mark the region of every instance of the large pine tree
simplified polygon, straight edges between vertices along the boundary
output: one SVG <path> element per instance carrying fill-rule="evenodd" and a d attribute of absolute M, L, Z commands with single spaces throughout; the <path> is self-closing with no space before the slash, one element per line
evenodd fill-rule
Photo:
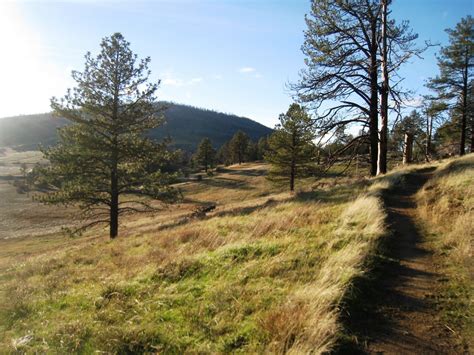
<path fill-rule="evenodd" d="M 206 172 L 207 172 L 209 167 L 212 167 L 215 161 L 216 154 L 216 150 L 213 148 L 212 143 L 210 139 L 206 137 L 206 138 L 202 139 L 202 140 L 199 145 L 196 154 L 196 159 L 199 164 L 203 166 Z"/>
<path fill-rule="evenodd" d="M 474 18 L 468 15 L 457 24 L 455 29 L 446 29 L 449 36 L 449 44 L 441 49 L 438 59 L 438 66 L 441 73 L 436 77 L 431 79 L 428 86 L 436 92 L 438 99 L 448 104 L 452 117 L 451 122 L 459 121 L 459 154 L 464 156 L 465 152 L 468 118 L 469 119 L 471 106 L 469 102 L 471 87 L 474 79 L 472 68 L 474 65 Z"/>
<path fill-rule="evenodd" d="M 412 47 L 418 35 L 412 33 L 406 21 L 398 25 L 395 21 L 387 19 L 390 0 L 311 0 L 311 12 L 306 18 L 307 29 L 302 50 L 306 57 L 305 61 L 306 67 L 301 73 L 301 80 L 291 87 L 297 92 L 300 99 L 318 111 L 315 124 L 320 135 L 330 137 L 338 130 L 356 125 L 361 127 L 360 134 L 347 144 L 356 147 L 366 142 L 370 145 L 370 172 L 372 176 L 377 173 L 378 161 L 382 163 L 381 173 L 385 172 L 386 158 L 386 142 L 389 102 L 393 102 L 392 109 L 406 99 L 406 93 L 395 84 L 390 86 L 390 80 L 396 79 L 398 69 L 413 55 L 420 53 L 423 50 Z M 382 154 L 378 156 L 379 144 L 379 92 L 383 98 Z M 383 85 L 380 85 L 380 65 L 381 59 L 384 64 L 382 68 L 384 72 Z M 379 42 L 385 37 L 385 47 Z M 342 152 L 347 152 L 350 147 L 346 147 Z"/>
<path fill-rule="evenodd" d="M 148 68 L 150 58 L 139 60 L 131 50 L 130 45 L 119 32 L 102 40 L 100 54 L 94 57 L 88 52 L 85 57 L 85 67 L 83 72 L 74 71 L 72 76 L 78 85 L 61 99 L 52 98 L 51 105 L 55 114 L 69 120 L 72 124 L 60 129 L 59 134 L 59 144 L 43 151 L 50 164 L 43 172 L 43 176 L 51 185 L 54 190 L 42 198 L 42 202 L 56 204 L 75 204 L 80 207 L 87 222 L 77 230 L 101 223 L 109 224 L 111 238 L 118 236 L 119 216 L 127 212 L 146 211 L 153 209 L 149 198 L 171 201 L 177 195 L 169 185 L 173 175 L 161 169 L 174 156 L 166 148 L 166 142 L 158 143 L 149 139 L 144 135 L 148 130 L 161 124 L 162 118 L 156 114 L 156 100 L 155 93 L 160 82 L 150 83 L 148 79 L 151 73 Z"/>
<path fill-rule="evenodd" d="M 239 130 L 234 135 L 230 141 L 229 146 L 232 157 L 234 163 L 242 164 L 246 160 L 248 152 L 248 148 L 250 140 L 249 136 L 243 131 Z"/>
<path fill-rule="evenodd" d="M 294 192 L 295 182 L 296 178 L 305 175 L 315 159 L 315 148 L 313 141 L 315 138 L 315 131 L 313 122 L 304 108 L 297 104 L 292 104 L 286 113 L 280 115 L 279 119 L 280 123 L 275 127 L 275 132 L 268 138 L 268 148 L 265 154 L 265 160 L 271 164 L 271 169 L 269 175 L 269 179 L 279 182 L 285 181 L 289 183 L 290 190 Z"/>

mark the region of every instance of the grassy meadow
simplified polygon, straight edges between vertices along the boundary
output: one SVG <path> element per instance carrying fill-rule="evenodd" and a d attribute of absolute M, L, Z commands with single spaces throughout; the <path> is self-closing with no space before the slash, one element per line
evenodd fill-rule
<path fill-rule="evenodd" d="M 349 292 L 353 278 L 363 273 L 366 261 L 377 249 L 378 242 L 384 234 L 384 213 L 377 195 L 365 194 L 369 181 L 349 178 L 301 181 L 298 193 L 293 195 L 270 184 L 265 177 L 267 167 L 263 164 L 245 164 L 222 169 L 213 176 L 179 184 L 185 200 L 156 214 L 127 216 L 123 221 L 120 238 L 108 241 L 106 230 L 95 229 L 78 239 L 67 238 L 58 233 L 33 235 L 1 240 L 0 265 L 0 347 L 8 351 L 89 353 L 93 350 L 117 353 L 148 352 L 283 352 L 298 353 L 313 350 L 320 352 L 330 349 L 337 339 L 341 326 L 338 319 L 340 301 Z M 215 202 L 218 207 L 204 218 L 189 218 L 195 207 Z"/>
<path fill-rule="evenodd" d="M 351 296 L 355 279 L 368 273 L 370 264 L 387 234 L 381 192 L 403 182 L 403 175 L 416 167 L 396 170 L 382 178 L 370 179 L 345 177 L 301 180 L 294 195 L 273 185 L 265 177 L 267 165 L 259 163 L 249 163 L 220 169 L 212 176 L 205 176 L 202 181 L 189 181 L 178 184 L 185 198 L 176 205 L 165 207 L 159 213 L 127 216 L 123 219 L 119 238 L 111 242 L 105 229 L 93 229 L 80 238 L 69 238 L 56 231 L 0 239 L 0 348 L 8 352 L 51 353 L 90 353 L 94 351 L 109 353 L 321 353 L 332 350 L 344 334 L 340 315 L 346 298 Z M 460 180 L 473 178 L 470 172 L 445 184 L 447 164 L 433 183 L 456 189 Z M 190 217 L 197 207 L 216 203 L 216 209 L 202 218 Z M 26 203 L 25 216 L 43 207 Z M 435 189 L 426 188 L 419 196 L 424 202 Z M 438 218 L 429 214 L 420 201 L 420 211 L 425 211 L 425 218 Z M 447 236 L 443 243 L 448 244 L 457 239 Z M 463 194 L 466 202 L 472 203 L 472 196 Z M 20 218 L 12 220 L 12 224 L 21 225 Z M 473 213 L 471 205 L 464 213 Z M 451 255 L 457 248 L 449 246 Z M 45 216 L 44 223 L 52 222 Z"/>

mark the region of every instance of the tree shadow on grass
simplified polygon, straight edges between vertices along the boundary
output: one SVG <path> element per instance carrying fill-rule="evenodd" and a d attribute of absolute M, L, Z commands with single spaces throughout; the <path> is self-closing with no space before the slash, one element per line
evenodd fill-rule
<path fill-rule="evenodd" d="M 220 177 L 215 177 L 217 178 L 203 179 L 200 183 L 200 184 L 212 187 L 231 189 L 246 190 L 252 190 L 255 188 L 251 186 L 250 186 L 248 182 L 240 180 L 228 178 Z"/>
<path fill-rule="evenodd" d="M 329 203 L 343 203 L 349 201 L 354 198 L 358 196 L 362 190 L 365 183 L 357 182 L 352 184 L 346 185 L 335 186 L 330 188 L 324 189 L 316 189 L 309 191 L 302 191 L 297 193 L 295 197 L 297 201 L 317 201 Z"/>
<path fill-rule="evenodd" d="M 225 173 L 231 175 L 236 175 L 253 177 L 257 177 L 264 176 L 268 173 L 266 169 L 251 169 L 239 170 L 223 169 L 219 171 L 221 172 L 219 173 Z"/>

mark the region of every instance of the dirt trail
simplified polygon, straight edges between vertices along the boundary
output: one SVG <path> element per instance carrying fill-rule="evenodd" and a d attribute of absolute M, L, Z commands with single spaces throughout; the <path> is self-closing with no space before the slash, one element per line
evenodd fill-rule
<path fill-rule="evenodd" d="M 366 341 L 363 352 L 367 352 L 371 354 L 457 354 L 462 353 L 453 340 L 453 333 L 440 321 L 439 312 L 434 301 L 437 285 L 442 275 L 437 273 L 438 262 L 428 248 L 419 231 L 416 224 L 416 211 L 415 194 L 431 176 L 433 169 L 423 169 L 408 175 L 405 185 L 385 195 L 385 203 L 388 213 L 388 219 L 393 235 L 389 247 L 391 262 L 386 262 L 380 271 L 379 277 L 375 285 L 376 290 L 371 292 L 374 299 L 373 309 L 365 313 L 366 319 L 360 320 L 358 325 L 363 327 L 358 331 Z"/>

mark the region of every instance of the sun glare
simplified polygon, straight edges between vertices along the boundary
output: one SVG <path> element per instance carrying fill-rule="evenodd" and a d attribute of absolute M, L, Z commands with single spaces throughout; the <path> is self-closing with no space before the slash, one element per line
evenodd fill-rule
<path fill-rule="evenodd" d="M 0 117 L 19 114 L 43 112 L 49 110 L 49 98 L 51 94 L 51 85 L 55 86 L 55 69 L 47 62 L 47 54 L 41 44 L 41 39 L 37 31 L 28 26 L 22 12 L 21 3 L 8 2 L 0 2 L 0 41 L 5 51 L 0 57 L 0 76 L 1 80 L 0 95 L 2 102 L 0 109 Z"/>

